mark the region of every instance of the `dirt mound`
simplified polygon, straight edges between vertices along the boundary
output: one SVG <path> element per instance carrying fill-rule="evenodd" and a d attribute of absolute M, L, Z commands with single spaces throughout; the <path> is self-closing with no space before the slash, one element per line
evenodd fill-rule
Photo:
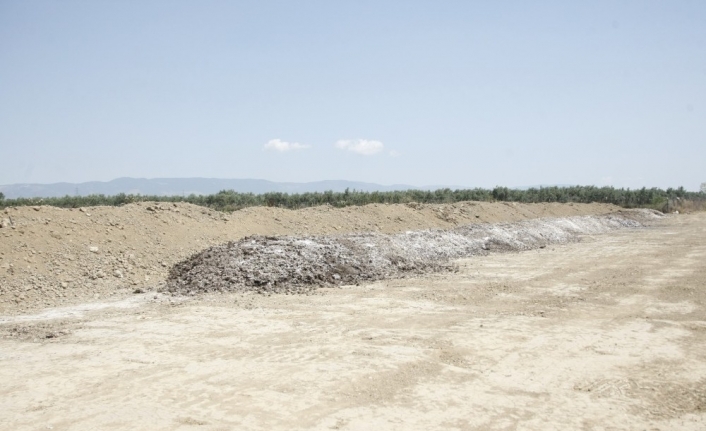
<path fill-rule="evenodd" d="M 210 248 L 174 266 L 169 274 L 167 288 L 171 292 L 189 294 L 217 291 L 250 290 L 266 293 L 301 293 L 318 286 L 344 283 L 349 284 L 379 279 L 401 270 L 421 272 L 440 266 L 434 262 L 406 259 L 400 256 L 388 256 L 381 262 L 368 248 L 380 243 L 384 235 L 371 234 L 336 237 L 269 237 L 255 236 Z"/>
<path fill-rule="evenodd" d="M 166 290 L 180 294 L 192 294 L 217 291 L 256 291 L 262 293 L 297 293 L 306 292 L 318 286 L 348 284 L 447 269 L 451 259 L 498 251 L 514 251 L 534 249 L 552 244 L 576 241 L 581 234 L 598 234 L 621 228 L 642 226 L 641 221 L 659 217 L 649 210 L 634 210 L 609 215 L 527 220 L 514 223 L 468 225 L 449 230 L 433 229 L 413 231 L 390 235 L 375 233 L 328 236 L 254 236 L 209 248 L 174 266 L 168 276 Z"/>
<path fill-rule="evenodd" d="M 338 209 L 326 206 L 294 210 L 259 207 L 224 213 L 185 203 L 170 204 L 145 202 L 117 207 L 90 207 L 78 209 L 64 209 L 44 206 L 7 208 L 0 215 L 0 313 L 9 314 L 50 306 L 80 303 L 99 297 L 127 295 L 136 289 L 151 290 L 163 283 L 171 266 L 204 248 L 253 235 L 319 235 L 372 232 L 392 234 L 405 231 L 433 228 L 448 228 L 471 223 L 510 222 L 540 217 L 557 217 L 618 212 L 618 207 L 601 204 L 522 204 L 475 202 L 463 202 L 450 205 L 425 205 L 421 204 L 391 205 L 378 204 Z"/>

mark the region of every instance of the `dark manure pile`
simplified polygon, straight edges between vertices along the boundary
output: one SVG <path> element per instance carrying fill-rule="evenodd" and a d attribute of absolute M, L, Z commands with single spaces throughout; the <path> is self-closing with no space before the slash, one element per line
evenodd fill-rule
<path fill-rule="evenodd" d="M 174 266 L 168 275 L 167 290 L 174 293 L 187 294 L 222 291 L 255 291 L 261 293 L 303 293 L 317 287 L 359 283 L 397 276 L 403 273 L 420 273 L 440 270 L 448 266 L 392 254 L 380 255 L 376 246 L 385 235 L 370 234 L 335 237 L 293 237 L 285 236 L 273 237 L 253 236 L 209 248 Z"/>
<path fill-rule="evenodd" d="M 661 215 L 649 210 L 631 210 L 615 214 L 548 219 L 535 219 L 515 223 L 467 225 L 448 230 L 433 229 L 389 235 L 373 233 L 332 236 L 253 236 L 206 249 L 177 264 L 170 269 L 165 290 L 175 294 L 190 295 L 211 292 L 253 291 L 261 293 L 305 293 L 321 286 L 349 285 L 377 280 L 453 270 L 452 259 L 498 252 L 509 252 L 536 249 L 547 245 L 578 241 L 582 234 L 600 234 L 619 229 L 641 227 L 645 221 L 658 219 Z"/>

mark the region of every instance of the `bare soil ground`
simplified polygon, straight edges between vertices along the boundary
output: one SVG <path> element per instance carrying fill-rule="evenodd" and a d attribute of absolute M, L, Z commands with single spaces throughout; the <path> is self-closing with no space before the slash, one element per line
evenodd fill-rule
<path fill-rule="evenodd" d="M 152 293 L 119 297 L 124 299 L 52 308 L 32 314 L 10 307 L 0 320 L 0 430 L 114 430 L 259 430 L 336 429 L 585 430 L 705 430 L 706 424 L 706 213 L 666 217 L 649 227 L 583 237 L 581 242 L 516 253 L 491 254 L 458 261 L 460 272 L 315 290 L 307 295 L 211 294 L 188 299 Z"/>

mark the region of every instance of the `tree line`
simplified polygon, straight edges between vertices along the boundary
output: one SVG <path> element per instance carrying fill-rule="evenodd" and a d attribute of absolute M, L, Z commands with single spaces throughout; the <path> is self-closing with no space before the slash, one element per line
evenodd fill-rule
<path fill-rule="evenodd" d="M 255 206 L 264 206 L 294 209 L 324 205 L 330 205 L 336 207 L 357 206 L 375 203 L 382 204 L 394 204 L 415 202 L 422 203 L 452 203 L 466 201 L 540 203 L 556 202 L 561 203 L 592 203 L 596 202 L 613 204 L 626 208 L 645 207 L 665 211 L 677 200 L 696 201 L 702 203 L 706 202 L 706 193 L 686 191 L 683 187 L 666 189 L 652 188 L 633 189 L 587 186 L 573 186 L 571 187 L 546 187 L 523 189 L 511 189 L 506 187 L 463 189 L 414 190 L 377 192 L 367 192 L 346 189 L 343 193 L 330 191 L 292 194 L 276 192 L 260 194 L 242 193 L 231 190 L 224 190 L 212 195 L 165 196 L 122 194 L 108 196 L 104 195 L 72 196 L 41 198 L 24 198 L 6 199 L 0 192 L 0 207 L 47 205 L 65 208 L 74 208 L 90 206 L 118 206 L 138 202 L 186 202 L 222 211 L 232 211 Z"/>

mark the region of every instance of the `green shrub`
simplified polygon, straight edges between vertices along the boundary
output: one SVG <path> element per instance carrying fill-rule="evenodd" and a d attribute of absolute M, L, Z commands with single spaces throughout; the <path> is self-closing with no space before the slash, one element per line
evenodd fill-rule
<path fill-rule="evenodd" d="M 330 205 L 336 207 L 356 206 L 374 203 L 385 204 L 418 202 L 431 204 L 467 201 L 491 201 L 534 203 L 557 202 L 592 203 L 596 202 L 614 204 L 626 208 L 645 207 L 664 211 L 670 201 L 677 199 L 698 202 L 706 202 L 706 194 L 695 192 L 688 192 L 682 187 L 675 189 L 644 188 L 636 190 L 589 186 L 574 186 L 570 187 L 542 187 L 523 190 L 498 187 L 491 190 L 482 188 L 453 190 L 447 188 L 432 191 L 416 190 L 381 192 L 365 192 L 353 190 L 342 192 L 322 192 L 293 194 L 274 192 L 261 194 L 241 193 L 230 190 L 224 190 L 211 195 L 167 196 L 127 195 L 123 193 L 112 196 L 99 195 L 79 196 L 67 196 L 55 198 L 32 198 L 0 199 L 0 207 L 35 205 L 48 205 L 67 208 L 75 208 L 89 206 L 119 206 L 136 202 L 186 202 L 222 211 L 232 211 L 248 207 L 259 206 L 278 207 L 295 209 L 323 205 Z"/>

